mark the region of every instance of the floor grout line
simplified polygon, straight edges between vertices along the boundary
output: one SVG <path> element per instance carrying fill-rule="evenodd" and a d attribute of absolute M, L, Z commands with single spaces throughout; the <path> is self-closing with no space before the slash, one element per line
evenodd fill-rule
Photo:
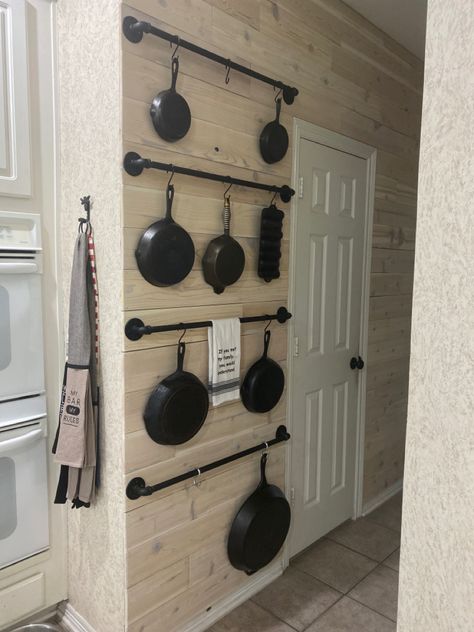
<path fill-rule="evenodd" d="M 397 621 L 391 618 L 370 606 L 360 601 L 354 597 L 347 594 L 347 598 L 350 599 L 356 603 L 357 603 L 368 609 L 391 622 L 396 623 Z"/>

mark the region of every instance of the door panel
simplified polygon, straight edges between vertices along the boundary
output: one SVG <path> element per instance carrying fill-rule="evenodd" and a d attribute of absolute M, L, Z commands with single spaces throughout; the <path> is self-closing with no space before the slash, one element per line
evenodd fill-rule
<path fill-rule="evenodd" d="M 300 175 L 304 181 L 303 197 L 299 199 L 297 211 L 294 311 L 294 333 L 298 340 L 299 354 L 293 360 L 292 397 L 292 486 L 294 490 L 294 503 L 291 554 L 297 553 L 352 515 L 354 502 L 358 396 L 358 372 L 350 370 L 350 358 L 359 353 L 364 240 L 366 216 L 367 164 L 365 160 L 302 138 L 300 145 Z"/>

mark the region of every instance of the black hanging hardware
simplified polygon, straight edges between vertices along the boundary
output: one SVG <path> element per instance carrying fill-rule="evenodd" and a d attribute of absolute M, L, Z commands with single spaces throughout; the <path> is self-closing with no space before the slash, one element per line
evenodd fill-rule
<path fill-rule="evenodd" d="M 131 479 L 126 488 L 126 494 L 129 499 L 135 500 L 143 496 L 149 496 L 158 491 L 162 490 L 180 482 L 190 479 L 195 479 L 204 473 L 225 465 L 234 461 L 252 454 L 267 449 L 272 446 L 289 440 L 290 436 L 285 426 L 282 425 L 277 428 L 276 434 L 274 439 L 259 444 L 203 466 L 195 468 L 175 477 L 163 481 L 154 485 L 147 485 L 142 477 L 138 477 Z"/>
<path fill-rule="evenodd" d="M 129 340 L 136 341 L 143 337 L 141 336 L 172 331 L 181 331 L 189 329 L 194 329 L 212 327 L 212 321 L 205 321 L 186 323 L 180 323 L 165 325 L 159 325 L 155 326 L 145 325 L 141 319 L 133 318 L 128 321 L 125 326 L 125 335 Z M 292 317 L 292 314 L 283 306 L 278 309 L 276 313 L 271 315 L 251 316 L 238 318 L 241 323 L 257 322 L 261 322 L 277 320 L 281 324 L 283 324 Z"/>
<path fill-rule="evenodd" d="M 228 176 L 182 167 L 168 163 L 153 161 L 151 159 L 143 158 L 136 152 L 129 152 L 125 155 L 123 164 L 126 172 L 132 176 L 138 176 L 142 173 L 144 169 L 153 169 L 185 175 L 229 184 L 239 186 L 278 193 L 282 201 L 286 203 L 290 201 L 295 192 L 293 189 L 286 185 L 280 187 L 276 186 L 252 181 L 248 181 Z"/>
<path fill-rule="evenodd" d="M 229 58 L 226 63 L 226 71 L 225 82 L 226 86 L 229 82 L 230 80 L 231 60 Z"/>
<path fill-rule="evenodd" d="M 85 214 L 86 212 L 86 218 L 82 217 L 78 218 L 79 226 L 80 231 L 82 229 L 84 225 L 86 225 L 90 224 L 90 214 L 91 206 L 90 195 L 80 198 L 81 205 L 84 207 Z"/>
<path fill-rule="evenodd" d="M 263 82 L 281 90 L 285 103 L 291 105 L 299 92 L 297 88 L 289 86 L 278 80 L 271 78 L 235 62 L 180 38 L 176 35 L 171 34 L 154 26 L 148 22 L 138 20 L 132 16 L 125 16 L 122 27 L 124 35 L 131 43 L 139 43 L 142 39 L 144 33 L 148 33 L 172 43 L 179 44 L 180 47 L 188 50 L 222 65 L 227 68 L 229 73 L 230 69 L 234 70 Z"/>
<path fill-rule="evenodd" d="M 352 357 L 350 361 L 350 367 L 352 370 L 359 369 L 357 370 L 361 370 L 363 369 L 365 364 L 363 360 L 360 355 L 357 357 Z"/>

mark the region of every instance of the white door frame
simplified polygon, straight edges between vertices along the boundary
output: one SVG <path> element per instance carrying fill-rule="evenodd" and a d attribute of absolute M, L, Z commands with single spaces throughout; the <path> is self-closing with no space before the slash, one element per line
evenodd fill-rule
<path fill-rule="evenodd" d="M 362 281 L 361 318 L 361 329 L 359 345 L 359 353 L 367 363 L 369 306 L 373 219 L 375 192 L 375 174 L 377 150 L 368 145 L 300 119 L 293 118 L 293 147 L 292 186 L 296 192 L 291 201 L 289 280 L 289 290 L 288 303 L 290 312 L 294 311 L 295 301 L 294 290 L 295 286 L 297 218 L 300 143 L 303 138 L 366 160 L 367 170 L 366 224 L 364 232 L 364 265 Z M 362 515 L 363 499 L 364 454 L 366 393 L 366 371 L 359 372 L 358 399 L 356 447 L 355 486 L 353 515 L 354 519 Z M 294 361 L 293 349 L 294 331 L 293 322 L 290 318 L 288 330 L 288 366 L 287 383 L 292 385 Z M 289 493 L 291 489 L 291 445 L 287 445 L 285 463 L 286 473 L 286 488 Z M 293 429 L 292 408 L 292 393 L 289 387 L 287 395 L 287 427 L 291 435 Z M 289 539 L 288 539 L 284 554 L 285 566 L 289 561 Z"/>

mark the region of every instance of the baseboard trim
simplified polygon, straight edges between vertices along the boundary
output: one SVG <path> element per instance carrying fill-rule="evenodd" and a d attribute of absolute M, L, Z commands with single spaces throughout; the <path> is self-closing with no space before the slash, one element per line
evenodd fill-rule
<path fill-rule="evenodd" d="M 65 601 L 59 604 L 57 610 L 61 625 L 69 632 L 96 632 L 92 626 L 73 608 L 69 602 Z"/>
<path fill-rule="evenodd" d="M 375 497 L 363 505 L 362 512 L 362 516 L 366 516 L 383 504 L 391 498 L 402 490 L 403 486 L 403 478 L 401 478 L 392 485 L 379 494 Z"/>
<path fill-rule="evenodd" d="M 203 632 L 220 619 L 253 596 L 280 576 L 284 571 L 283 563 L 280 561 L 277 566 L 272 566 L 267 572 L 259 576 L 232 595 L 218 604 L 212 611 L 197 618 L 181 631 L 184 632 Z"/>

